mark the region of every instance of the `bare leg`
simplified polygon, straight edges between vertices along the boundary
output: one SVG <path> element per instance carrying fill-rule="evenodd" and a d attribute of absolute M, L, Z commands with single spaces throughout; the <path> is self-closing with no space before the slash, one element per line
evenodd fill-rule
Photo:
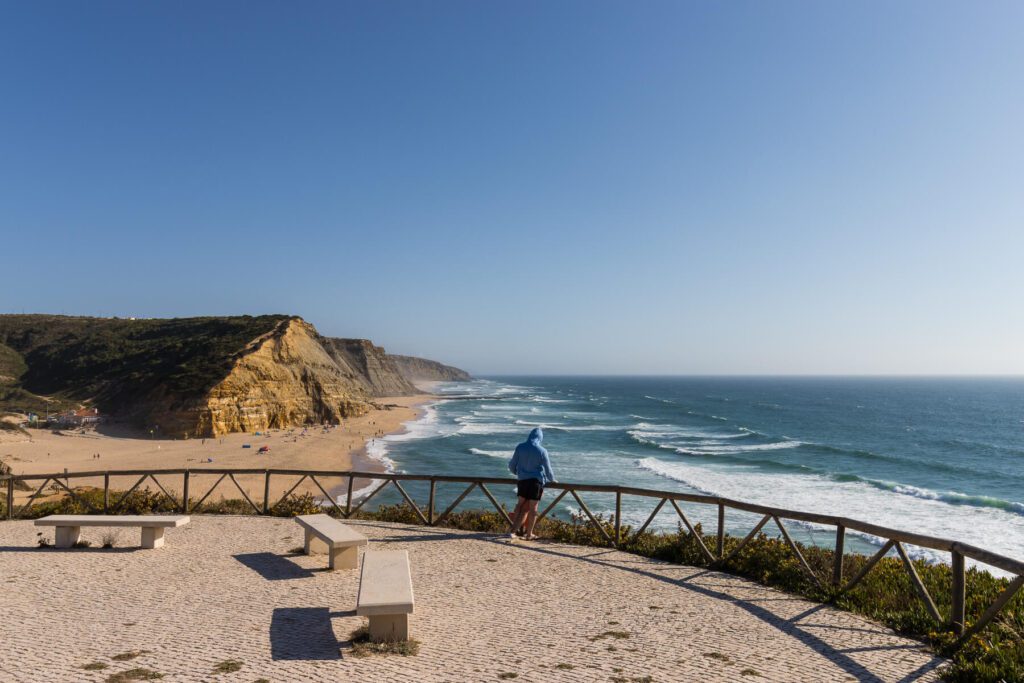
<path fill-rule="evenodd" d="M 539 500 L 527 501 L 527 522 L 526 537 L 529 539 L 534 537 L 534 528 L 537 520 Z"/>
<path fill-rule="evenodd" d="M 512 529 L 510 533 L 514 534 L 518 532 L 524 521 L 528 511 L 527 500 L 519 496 L 517 505 L 514 513 Z"/>

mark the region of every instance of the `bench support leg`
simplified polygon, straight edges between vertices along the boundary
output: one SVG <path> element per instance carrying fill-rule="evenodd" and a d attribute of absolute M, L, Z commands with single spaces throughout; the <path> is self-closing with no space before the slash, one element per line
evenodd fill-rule
<path fill-rule="evenodd" d="M 398 614 L 394 615 L 369 615 L 369 631 L 370 639 L 375 642 L 403 641 L 409 639 L 409 614 Z"/>
<path fill-rule="evenodd" d="M 55 546 L 58 548 L 70 548 L 80 540 L 81 527 L 57 526 L 55 529 Z"/>
<path fill-rule="evenodd" d="M 164 527 L 142 527 L 141 534 L 141 547 L 148 549 L 161 548 L 164 544 Z"/>
<path fill-rule="evenodd" d="M 313 534 L 309 529 L 305 530 L 304 547 L 304 553 L 308 555 L 317 554 L 325 554 L 329 552 L 327 544 Z"/>
<path fill-rule="evenodd" d="M 350 546 L 341 548 L 334 548 L 330 550 L 329 561 L 329 569 L 354 569 L 358 567 L 358 546 Z"/>

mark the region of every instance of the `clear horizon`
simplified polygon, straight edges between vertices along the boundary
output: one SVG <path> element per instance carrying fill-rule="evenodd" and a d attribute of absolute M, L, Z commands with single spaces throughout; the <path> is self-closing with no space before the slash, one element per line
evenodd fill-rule
<path fill-rule="evenodd" d="M 486 376 L 1015 376 L 1023 375 L 1024 226 L 1023 41 L 1024 4 L 1010 2 L 832 6 L 806 2 L 728 4 L 575 2 L 502 5 L 465 2 L 364 4 L 239 2 L 158 4 L 54 2 L 0 7 L 1 72 L 0 233 L 5 247 L 0 312 L 62 311 L 70 315 L 173 317 L 281 312 L 301 316 L 327 336 L 368 338 L 392 352 L 432 358 Z"/>

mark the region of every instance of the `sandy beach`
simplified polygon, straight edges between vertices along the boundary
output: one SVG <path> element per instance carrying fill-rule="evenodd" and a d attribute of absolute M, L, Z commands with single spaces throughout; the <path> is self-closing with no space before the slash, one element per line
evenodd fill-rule
<path fill-rule="evenodd" d="M 29 436 L 1 431 L 0 461 L 10 465 L 14 474 L 48 474 L 70 472 L 125 470 L 131 469 L 276 468 L 345 471 L 384 471 L 382 463 L 366 456 L 366 445 L 371 439 L 402 431 L 404 424 L 418 417 L 422 405 L 433 399 L 431 395 L 377 398 L 380 408 L 335 427 L 273 429 L 256 435 L 251 433 L 234 433 L 215 438 L 170 440 L 148 438 L 145 434 L 116 425 L 103 426 L 97 430 L 53 432 L 39 429 L 29 430 Z M 243 476 L 236 477 L 245 490 L 262 498 L 262 478 Z M 238 492 L 228 480 L 218 487 L 212 499 L 238 497 Z M 160 483 L 173 492 L 181 492 L 181 477 L 168 477 Z M 138 477 L 111 479 L 112 489 L 127 489 Z M 274 485 L 274 495 L 278 495 L 294 483 L 281 476 L 279 485 Z M 102 478 L 72 480 L 74 485 L 100 486 Z M 295 490 L 323 496 L 314 484 L 307 482 Z M 322 483 L 330 490 L 341 482 L 328 480 Z M 26 500 L 30 494 L 18 491 L 15 500 Z M 258 451 L 265 445 L 270 450 L 262 454 Z"/>

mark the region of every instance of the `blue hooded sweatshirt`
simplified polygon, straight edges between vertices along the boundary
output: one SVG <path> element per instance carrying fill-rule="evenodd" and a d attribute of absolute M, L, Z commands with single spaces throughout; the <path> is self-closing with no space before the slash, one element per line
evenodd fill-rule
<path fill-rule="evenodd" d="M 534 428 L 526 441 L 517 445 L 513 456 L 509 462 L 509 469 L 519 480 L 538 479 L 544 485 L 555 480 L 550 464 L 548 452 L 541 445 L 543 434 L 541 428 Z"/>

